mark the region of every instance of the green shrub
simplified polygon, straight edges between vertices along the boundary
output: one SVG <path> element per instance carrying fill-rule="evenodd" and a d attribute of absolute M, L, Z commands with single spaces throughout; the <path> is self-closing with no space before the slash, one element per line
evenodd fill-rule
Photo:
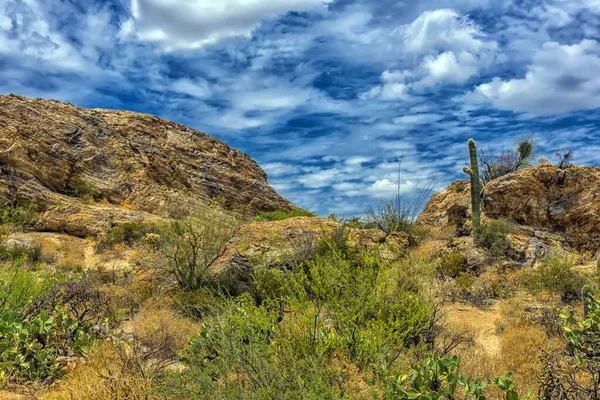
<path fill-rule="evenodd" d="M 506 235 L 516 232 L 516 227 L 510 222 L 506 220 L 500 219 L 481 224 L 477 237 L 476 244 L 488 250 L 493 257 L 498 258 L 512 257 L 512 249 Z"/>
<path fill-rule="evenodd" d="M 437 270 L 441 275 L 445 277 L 456 278 L 463 273 L 467 272 L 467 261 L 466 257 L 462 254 L 458 252 L 451 252 L 443 255 L 438 261 L 437 266 Z"/>
<path fill-rule="evenodd" d="M 546 399 L 597 399 L 599 395 L 600 381 L 600 303 L 597 297 L 590 295 L 588 299 L 588 313 L 582 318 L 578 319 L 573 311 L 566 314 L 561 312 L 560 316 L 564 321 L 564 337 L 566 346 L 566 350 L 555 350 L 549 349 L 541 355 L 542 368 L 540 379 L 539 398 Z"/>
<path fill-rule="evenodd" d="M 192 291 L 208 286 L 220 286 L 221 282 L 209 269 L 221 254 L 225 246 L 238 229 L 239 224 L 236 218 L 215 207 L 206 207 L 195 214 L 180 220 L 174 220 L 161 225 L 157 225 L 155 233 L 148 234 L 143 238 L 148 247 L 156 256 L 149 260 L 147 267 L 154 271 L 159 279 L 173 279 L 179 287 L 185 290 Z"/>
<path fill-rule="evenodd" d="M 189 369 L 183 376 L 179 373 L 171 375 L 161 390 L 170 398 L 236 399 L 265 399 L 269 398 L 296 399 L 311 398 L 315 399 L 340 398 L 342 392 L 340 386 L 344 379 L 338 373 L 330 372 L 327 366 L 326 354 L 321 351 L 315 351 L 308 337 L 300 330 L 289 331 L 277 326 L 280 319 L 280 310 L 278 305 L 267 302 L 260 306 L 256 306 L 249 294 L 236 299 L 227 301 L 223 308 L 223 312 L 206 324 L 200 336 L 193 339 L 184 356 L 183 361 Z"/>
<path fill-rule="evenodd" d="M 50 282 L 39 279 L 35 272 L 29 271 L 24 268 L 24 259 L 18 259 L 12 263 L 8 269 L 0 271 L 0 310 L 7 310 L 22 309 L 36 297 L 46 292 L 49 288 Z"/>
<path fill-rule="evenodd" d="M 39 263 L 42 259 L 42 247 L 40 244 L 26 245 L 17 245 L 10 247 L 6 247 L 4 244 L 0 243 L 0 260 L 4 260 L 15 261 L 19 259 L 23 259 L 28 261 L 34 264 Z"/>
<path fill-rule="evenodd" d="M 89 182 L 82 180 L 75 182 L 73 189 L 73 194 L 80 198 L 84 200 L 88 200 L 92 198 L 94 196 L 95 192 L 94 188 L 93 187 Z"/>
<path fill-rule="evenodd" d="M 30 203 L 22 205 L 6 204 L 0 207 L 0 224 L 10 226 L 14 229 L 25 229 L 34 226 L 39 220 L 39 214 L 35 205 Z"/>
<path fill-rule="evenodd" d="M 283 210 L 264 212 L 259 213 L 253 220 L 259 222 L 270 221 L 279 221 L 291 218 L 298 217 L 316 217 L 317 215 L 315 212 L 302 209 L 295 209 L 291 210 Z"/>
<path fill-rule="evenodd" d="M 524 286 L 528 289 L 534 292 L 545 290 L 560 294 L 563 301 L 572 302 L 578 299 L 582 289 L 585 284 L 585 278 L 579 275 L 572 269 L 575 265 L 575 260 L 571 257 L 558 254 L 552 254 L 536 269 L 523 274 L 522 279 Z"/>
<path fill-rule="evenodd" d="M 99 253 L 112 248 L 116 245 L 122 243 L 128 246 L 130 246 L 139 241 L 149 233 L 155 233 L 158 229 L 157 224 L 140 221 L 131 221 L 108 229 L 96 244 L 95 251 Z"/>

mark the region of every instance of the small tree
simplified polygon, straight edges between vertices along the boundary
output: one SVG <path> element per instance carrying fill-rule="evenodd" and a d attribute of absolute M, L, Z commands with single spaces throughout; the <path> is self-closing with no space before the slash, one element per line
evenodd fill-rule
<path fill-rule="evenodd" d="M 145 239 L 157 256 L 150 261 L 151 268 L 173 277 L 179 286 L 185 290 L 195 290 L 212 283 L 212 276 L 208 270 L 222 253 L 227 242 L 232 238 L 238 227 L 238 222 L 236 218 L 215 207 L 207 207 L 195 214 L 180 220 L 171 221 L 158 229 L 158 233 L 147 235 Z"/>
<path fill-rule="evenodd" d="M 517 171 L 531 165 L 531 160 L 535 157 L 534 142 L 534 137 L 531 136 L 526 139 L 519 142 L 515 150 L 507 150 L 503 151 L 496 156 L 494 156 L 491 150 L 481 151 L 480 162 L 482 166 L 482 179 L 487 182 L 510 173 Z"/>
<path fill-rule="evenodd" d="M 556 159 L 557 157 L 557 162 L 556 166 L 563 170 L 566 169 L 573 167 L 574 165 L 572 161 L 574 154 L 572 150 L 570 150 L 565 152 L 557 151 L 555 154 Z"/>

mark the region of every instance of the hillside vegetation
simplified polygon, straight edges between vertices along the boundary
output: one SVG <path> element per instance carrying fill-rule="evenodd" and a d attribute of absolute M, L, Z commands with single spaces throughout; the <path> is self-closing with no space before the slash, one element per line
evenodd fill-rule
<path fill-rule="evenodd" d="M 257 200 L 253 209 L 238 207 L 235 198 L 202 198 L 213 185 L 205 175 L 201 186 L 171 191 L 146 177 L 135 182 L 139 194 L 157 187 L 161 196 L 117 202 L 103 197 L 111 192 L 92 179 L 90 185 L 75 185 L 78 194 L 56 190 L 43 172 L 22 160 L 28 153 L 2 154 L 3 186 L 21 188 L 0 206 L 0 398 L 87 399 L 600 399 L 600 265 L 597 260 L 600 243 L 600 168 L 565 165 L 532 166 L 533 148 L 519 145 L 513 154 L 487 158 L 486 172 L 479 172 L 475 143 L 470 144 L 469 181 L 458 181 L 433 196 L 415 221 L 413 207 L 393 198 L 370 208 L 363 218 L 319 217 L 292 205 L 269 190 L 267 200 Z M 184 206 L 158 210 L 148 204 L 170 197 L 187 200 Z M 242 161 L 257 174 L 250 178 L 266 186 L 258 167 L 234 151 L 229 166 Z M 74 215 L 87 217 L 95 229 L 84 230 Z M 141 177 L 145 167 L 132 167 L 131 175 Z M 84 174 L 93 178 L 99 172 L 90 167 Z M 31 108 L 40 104 L 17 98 Z M 228 187 L 220 192 L 228 196 L 234 193 Z"/>

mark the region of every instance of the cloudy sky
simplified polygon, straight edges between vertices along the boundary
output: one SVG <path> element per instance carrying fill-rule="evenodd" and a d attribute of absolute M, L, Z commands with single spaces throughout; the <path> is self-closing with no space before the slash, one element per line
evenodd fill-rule
<path fill-rule="evenodd" d="M 466 140 L 473 136 L 481 147 L 511 148 L 520 137 L 536 134 L 537 155 L 550 157 L 556 150 L 575 150 L 578 164 L 600 164 L 600 0 L 119 0 L 0 0 L 0 92 L 63 100 L 82 106 L 125 109 L 150 113 L 200 129 L 251 155 L 265 169 L 273 186 L 291 201 L 324 214 L 334 211 L 349 215 L 360 213 L 367 204 L 394 191 L 398 156 L 404 154 L 402 186 L 409 194 L 435 175 L 441 178 L 438 189 L 460 176 L 466 157 Z"/>

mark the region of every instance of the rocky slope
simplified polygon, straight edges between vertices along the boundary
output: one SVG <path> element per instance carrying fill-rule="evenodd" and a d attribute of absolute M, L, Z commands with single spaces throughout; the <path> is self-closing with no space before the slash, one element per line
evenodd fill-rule
<path fill-rule="evenodd" d="M 98 233 L 109 224 L 136 219 L 146 219 L 195 206 L 213 199 L 222 200 L 227 208 L 251 213 L 296 207 L 280 196 L 268 185 L 266 174 L 249 156 L 208 135 L 185 126 L 149 115 L 124 111 L 79 108 L 67 103 L 12 96 L 0 96 L 0 203 L 36 203 L 45 211 L 40 229 L 64 231 L 81 236 Z"/>
<path fill-rule="evenodd" d="M 564 240 L 565 244 L 576 249 L 594 252 L 600 249 L 600 167 L 574 167 L 564 170 L 551 166 L 541 166 L 528 168 L 499 178 L 488 183 L 485 187 L 483 197 L 484 216 L 490 218 L 507 218 L 521 225 L 522 229 L 538 237 L 557 236 Z M 432 196 L 418 219 L 420 223 L 435 226 L 451 226 L 460 233 L 470 230 L 470 185 L 468 181 L 459 181 L 453 183 L 445 190 Z"/>

